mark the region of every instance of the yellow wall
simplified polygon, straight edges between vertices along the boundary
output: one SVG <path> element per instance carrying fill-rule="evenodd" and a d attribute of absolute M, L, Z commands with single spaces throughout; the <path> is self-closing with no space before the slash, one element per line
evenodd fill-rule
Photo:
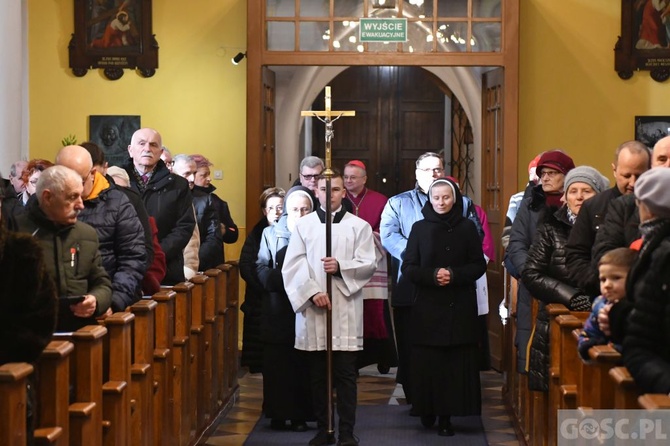
<path fill-rule="evenodd" d="M 572 156 L 576 164 L 591 164 L 612 179 L 610 167 L 614 151 L 620 143 L 634 138 L 634 116 L 639 115 L 669 115 L 670 87 L 650 79 L 648 71 L 639 71 L 629 80 L 621 80 L 614 70 L 614 45 L 620 32 L 621 2 L 609 0 L 565 0 L 561 1 L 521 0 L 520 51 L 520 130 L 519 169 L 520 187 L 527 176 L 526 163 L 539 152 L 552 148 L 563 148 Z"/>
<path fill-rule="evenodd" d="M 245 191 L 246 63 L 234 66 L 229 62 L 236 53 L 246 48 L 246 2 L 242 0 L 191 0 L 187 2 L 172 0 L 153 1 L 153 31 L 159 44 L 159 67 L 153 78 L 144 78 L 128 69 L 118 81 L 106 80 L 99 70 L 92 70 L 82 78 L 74 77 L 68 67 L 68 44 L 73 28 L 73 0 L 45 1 L 29 1 L 30 127 L 30 157 L 53 158 L 64 135 L 75 134 L 80 142 L 88 138 L 88 115 L 140 115 L 142 125 L 156 128 L 162 135 L 164 144 L 174 153 L 202 153 L 215 164 L 214 169 L 223 169 L 223 180 L 213 182 L 220 196 L 229 203 L 234 220 L 241 227 L 245 227 Z M 238 258 L 237 244 L 227 258 Z M 241 236 L 239 246 L 245 240 Z"/>
<path fill-rule="evenodd" d="M 209 157 L 224 174 L 223 180 L 214 181 L 222 197 L 228 201 L 236 222 L 244 227 L 245 122 L 246 62 L 236 67 L 229 62 L 231 57 L 246 46 L 246 2 L 242 0 L 193 0 L 186 3 L 175 0 L 153 1 L 154 30 L 159 44 L 159 68 L 153 78 L 145 79 L 128 69 L 119 81 L 108 81 L 95 69 L 82 78 L 73 77 L 68 67 L 67 47 L 73 27 L 73 0 L 29 2 L 30 106 L 30 157 L 53 158 L 62 138 L 72 132 L 81 141 L 88 137 L 88 115 L 123 114 L 141 114 L 143 125 L 157 128 L 163 134 L 164 142 L 173 152 L 200 152 Z M 613 48 L 620 31 L 620 2 L 608 0 L 568 0 L 562 1 L 522 0 L 520 34 L 520 138 L 519 157 L 520 187 L 526 177 L 525 163 L 541 151 L 560 146 L 571 154 L 577 164 L 591 164 L 608 175 L 613 151 L 619 143 L 634 137 L 634 116 L 639 115 L 666 115 L 670 89 L 652 80 L 646 71 L 638 72 L 628 81 L 621 80 L 615 72 Z M 229 258 L 238 257 L 234 247 Z"/>

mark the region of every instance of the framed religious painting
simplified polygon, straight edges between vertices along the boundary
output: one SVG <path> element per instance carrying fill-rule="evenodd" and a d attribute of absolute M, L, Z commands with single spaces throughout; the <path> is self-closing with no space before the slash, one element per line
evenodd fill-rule
<path fill-rule="evenodd" d="M 670 133 L 670 116 L 635 116 L 635 140 L 642 142 L 649 148 L 653 148 L 657 141 L 669 135 Z"/>
<path fill-rule="evenodd" d="M 621 79 L 630 79 L 635 71 L 640 70 L 650 71 L 650 77 L 661 83 L 670 77 L 670 0 L 621 0 L 621 33 L 615 47 L 615 69 Z"/>
<path fill-rule="evenodd" d="M 153 76 L 158 66 L 158 45 L 152 30 L 152 0 L 74 0 L 74 32 L 69 44 L 69 63 L 74 75 L 80 77 L 85 76 L 89 69 L 102 69 L 105 76 L 111 80 L 116 80 L 123 76 L 124 69 L 136 69 L 144 78 Z"/>

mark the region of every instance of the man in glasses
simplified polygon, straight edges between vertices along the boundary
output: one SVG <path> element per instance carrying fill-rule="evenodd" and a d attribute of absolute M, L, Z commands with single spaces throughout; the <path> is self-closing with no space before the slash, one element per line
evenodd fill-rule
<path fill-rule="evenodd" d="M 410 349 L 411 345 L 409 326 L 411 315 L 411 308 L 413 301 L 413 285 L 401 279 L 401 271 L 402 259 L 412 226 L 416 221 L 424 219 L 421 211 L 428 199 L 427 192 L 434 179 L 444 176 L 444 163 L 442 158 L 439 154 L 432 152 L 426 152 L 417 159 L 415 172 L 417 183 L 415 188 L 390 198 L 385 206 L 381 217 L 380 232 L 382 244 L 387 251 L 392 255 L 393 265 L 392 271 L 397 271 L 397 279 L 394 283 L 391 302 L 394 309 L 393 314 L 396 336 L 399 362 L 397 376 L 397 382 L 402 385 L 408 403 L 411 403 L 410 384 Z"/>
<path fill-rule="evenodd" d="M 311 190 L 315 194 L 318 188 L 318 180 L 325 167 L 323 162 L 319 157 L 313 156 L 307 156 L 300 162 L 300 172 L 299 177 L 293 185 L 301 185 Z"/>

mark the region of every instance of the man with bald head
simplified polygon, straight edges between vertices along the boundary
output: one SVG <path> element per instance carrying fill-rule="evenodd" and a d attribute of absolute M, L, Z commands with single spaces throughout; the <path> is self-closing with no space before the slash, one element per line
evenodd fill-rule
<path fill-rule="evenodd" d="M 161 135 L 155 130 L 150 128 L 142 128 L 135 132 L 128 147 L 130 158 L 129 162 L 123 166 L 129 175 L 131 188 L 141 195 L 149 215 L 155 218 L 158 229 L 158 239 L 166 256 L 167 272 L 163 281 L 163 285 L 172 285 L 185 280 L 183 251 L 192 236 L 195 226 L 195 216 L 192 209 L 192 198 L 188 183 L 184 178 L 170 172 L 161 158 L 163 148 Z"/>
<path fill-rule="evenodd" d="M 613 200 L 610 204 L 605 220 L 596 236 L 592 254 L 594 264 L 596 264 L 607 251 L 620 247 L 628 247 L 634 241 L 640 238 L 639 226 L 640 222 L 639 212 L 635 203 L 635 196 L 631 193 Z M 655 144 L 651 155 L 651 168 L 670 168 L 670 136 L 661 139 Z"/>
<path fill-rule="evenodd" d="M 103 266 L 112 280 L 112 312 L 123 311 L 141 298 L 141 283 L 147 268 L 147 251 L 144 242 L 145 236 L 143 227 L 135 209 L 125 193 L 113 186 L 105 176 L 100 173 L 94 165 L 89 151 L 82 146 L 72 145 L 61 148 L 56 157 L 56 164 L 68 167 L 76 172 L 81 178 L 83 187 L 82 196 L 84 206 L 79 215 L 79 219 L 93 227 L 98 235 Z"/>
<path fill-rule="evenodd" d="M 604 221 L 611 202 L 622 195 L 632 195 L 637 178 L 644 172 L 649 169 L 650 155 L 649 149 L 642 143 L 638 141 L 626 141 L 617 148 L 612 168 L 616 184 L 611 188 L 585 201 L 581 207 L 577 218 L 570 233 L 566 248 L 567 267 L 571 278 L 576 285 L 592 297 L 600 295 L 600 286 L 597 265 L 592 262 L 592 251 L 597 233 Z"/>

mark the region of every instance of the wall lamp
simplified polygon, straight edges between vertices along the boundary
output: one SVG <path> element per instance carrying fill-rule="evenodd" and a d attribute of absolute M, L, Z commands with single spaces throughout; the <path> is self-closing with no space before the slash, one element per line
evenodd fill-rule
<path fill-rule="evenodd" d="M 234 56 L 231 60 L 231 61 L 234 65 L 238 65 L 247 55 L 246 52 L 240 52 Z"/>

